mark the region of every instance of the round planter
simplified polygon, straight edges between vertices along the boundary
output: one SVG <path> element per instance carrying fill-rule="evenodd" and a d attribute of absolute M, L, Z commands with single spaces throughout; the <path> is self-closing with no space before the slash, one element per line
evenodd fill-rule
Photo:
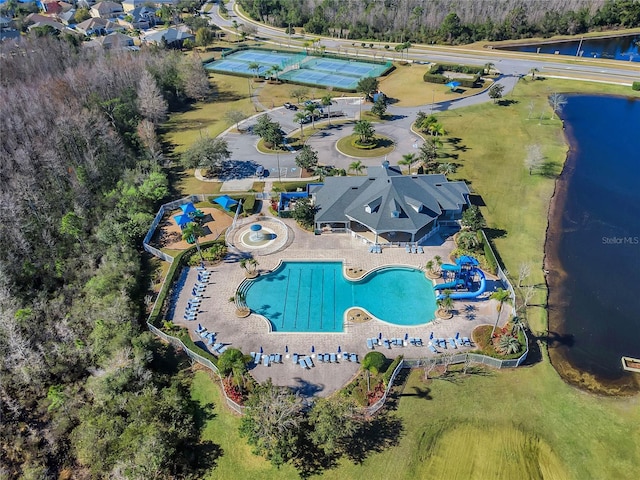
<path fill-rule="evenodd" d="M 453 313 L 449 311 L 450 312 L 447 312 L 441 309 L 437 309 L 436 311 L 436 315 L 438 318 L 445 319 L 449 319 L 453 318 Z"/>

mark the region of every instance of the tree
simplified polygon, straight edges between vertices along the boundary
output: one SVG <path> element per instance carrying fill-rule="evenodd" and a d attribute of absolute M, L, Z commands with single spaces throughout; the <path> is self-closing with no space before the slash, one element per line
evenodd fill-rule
<path fill-rule="evenodd" d="M 302 87 L 297 87 L 291 90 L 291 95 L 295 98 L 296 98 L 298 104 L 302 102 L 305 98 L 308 98 L 309 91 L 308 88 Z"/>
<path fill-rule="evenodd" d="M 88 8 L 84 7 L 77 9 L 74 15 L 74 20 L 76 24 L 80 23 L 91 18 L 91 15 Z"/>
<path fill-rule="evenodd" d="M 321 104 L 322 106 L 327 108 L 328 110 L 328 122 L 330 126 L 331 124 L 331 106 L 333 102 L 330 94 L 327 94 L 321 98 Z"/>
<path fill-rule="evenodd" d="M 312 205 L 310 198 L 300 198 L 296 203 L 294 208 L 292 212 L 292 216 L 296 221 L 299 224 L 306 229 L 310 229 L 313 227 L 315 219 L 316 207 Z"/>
<path fill-rule="evenodd" d="M 376 376 L 381 371 L 385 364 L 387 360 L 386 356 L 380 352 L 375 351 L 371 352 L 368 352 L 362 360 L 362 369 L 370 372 Z"/>
<path fill-rule="evenodd" d="M 379 118 L 383 117 L 387 109 L 387 107 L 385 99 L 381 96 L 374 102 L 374 104 L 372 108 L 371 107 L 371 112 Z"/>
<path fill-rule="evenodd" d="M 252 62 L 248 64 L 248 69 L 253 71 L 255 77 L 258 77 L 258 74 L 261 68 L 262 68 L 260 64 L 256 62 Z"/>
<path fill-rule="evenodd" d="M 456 172 L 457 168 L 455 164 L 447 162 L 440 164 L 437 169 L 438 173 L 442 174 L 446 176 Z"/>
<path fill-rule="evenodd" d="M 428 124 L 427 131 L 433 136 L 439 136 L 439 135 L 443 136 L 447 133 L 446 132 L 444 128 L 443 125 L 437 122 L 433 122 Z"/>
<path fill-rule="evenodd" d="M 244 112 L 237 110 L 230 110 L 225 113 L 225 118 L 229 123 L 237 125 L 236 126 L 236 128 L 239 132 L 239 123 L 243 120 L 247 118 L 247 116 Z"/>
<path fill-rule="evenodd" d="M 195 38 L 195 42 L 197 46 L 203 47 L 207 46 L 213 42 L 214 38 L 211 28 L 207 27 L 201 27 L 196 30 Z"/>
<path fill-rule="evenodd" d="M 264 114 L 259 117 L 256 124 L 253 129 L 254 133 L 260 136 L 268 146 L 277 148 L 283 143 L 283 136 L 281 126 L 278 122 L 272 121 L 268 115 Z"/>
<path fill-rule="evenodd" d="M 279 72 L 283 71 L 282 67 L 276 64 L 275 64 L 270 68 L 270 72 L 276 77 L 276 81 L 279 81 Z"/>
<path fill-rule="evenodd" d="M 221 138 L 216 138 L 204 137 L 195 141 L 188 150 L 183 153 L 181 157 L 182 165 L 186 168 L 205 168 L 209 170 L 210 174 L 215 174 L 222 166 L 224 161 L 230 158 L 231 152 L 229 151 L 227 142 Z"/>
<path fill-rule="evenodd" d="M 363 168 L 364 170 L 364 166 L 360 160 L 356 160 L 349 165 L 348 170 L 349 171 L 353 171 L 357 174 L 355 175 L 361 175 Z"/>
<path fill-rule="evenodd" d="M 529 175 L 532 175 L 532 171 L 541 167 L 544 161 L 544 157 L 542 153 L 541 146 L 538 144 L 535 144 L 527 146 L 527 154 L 525 158 L 525 165 L 529 172 Z"/>
<path fill-rule="evenodd" d="M 372 97 L 373 93 L 377 91 L 379 87 L 379 83 L 376 77 L 365 77 L 360 80 L 357 85 L 356 90 L 360 93 L 364 94 L 365 100 L 369 100 Z"/>
<path fill-rule="evenodd" d="M 522 283 L 530 276 L 531 272 L 531 267 L 530 263 L 522 262 L 519 267 L 518 280 L 518 287 L 522 287 Z"/>
<path fill-rule="evenodd" d="M 372 124 L 368 121 L 364 120 L 359 120 L 355 123 L 354 130 L 354 134 L 358 135 L 360 143 L 365 145 L 371 143 L 375 137 L 375 131 Z"/>
<path fill-rule="evenodd" d="M 313 171 L 318 164 L 318 153 L 312 149 L 309 145 L 304 145 L 298 154 L 295 158 L 295 162 L 298 167 L 304 169 L 308 171 Z"/>
<path fill-rule="evenodd" d="M 496 329 L 499 321 L 501 312 L 504 304 L 507 303 L 511 304 L 511 299 L 510 292 L 502 288 L 499 288 L 490 295 L 490 299 L 498 301 L 497 310 L 497 314 L 496 321 L 491 332 L 491 337 L 492 339 Z"/>
<path fill-rule="evenodd" d="M 447 43 L 453 43 L 453 40 L 459 37 L 462 31 L 462 27 L 460 19 L 456 13 L 452 12 L 447 15 L 443 21 L 440 27 L 440 33 Z"/>
<path fill-rule="evenodd" d="M 200 247 L 198 238 L 205 236 L 204 230 L 202 226 L 196 222 L 190 222 L 184 226 L 182 230 L 182 239 L 189 242 L 189 239 L 193 239 L 194 242 L 202 263 L 204 263 L 204 259 Z"/>
<path fill-rule="evenodd" d="M 480 247 L 481 242 L 476 231 L 466 230 L 460 232 L 456 237 L 456 243 L 462 248 L 466 250 L 473 251 Z"/>
<path fill-rule="evenodd" d="M 492 100 L 493 98 L 494 104 L 496 103 L 503 97 L 504 85 L 496 83 L 489 89 L 488 95 Z"/>
<path fill-rule="evenodd" d="M 317 398 L 308 414 L 308 421 L 312 429 L 310 435 L 311 441 L 327 455 L 331 456 L 345 452 L 353 436 L 358 430 L 360 424 L 359 413 L 354 403 L 345 399 L 335 398 Z"/>
<path fill-rule="evenodd" d="M 498 350 L 504 354 L 507 355 L 513 354 L 519 352 L 521 348 L 521 345 L 517 337 L 514 337 L 510 335 L 502 335 L 498 342 Z"/>
<path fill-rule="evenodd" d="M 472 231 L 477 231 L 486 226 L 486 223 L 477 205 L 472 205 L 464 211 L 462 215 L 461 222 L 462 226 Z"/>
<path fill-rule="evenodd" d="M 557 112 L 561 111 L 563 107 L 567 102 L 566 97 L 560 94 L 556 93 L 552 93 L 549 98 L 549 103 L 552 109 L 552 119 L 554 119 Z"/>
<path fill-rule="evenodd" d="M 438 158 L 437 145 L 439 140 L 431 138 L 427 138 L 420 147 L 418 157 L 418 159 L 422 164 L 424 168 L 428 173 L 432 173 L 436 170 L 437 166 L 436 158 Z"/>
<path fill-rule="evenodd" d="M 295 456 L 301 433 L 301 428 L 304 417 L 302 399 L 287 388 L 273 385 L 270 379 L 264 383 L 257 386 L 250 394 L 246 403 L 245 413 L 240 422 L 240 435 L 246 437 L 249 444 L 253 446 L 255 453 L 263 455 L 275 466 L 283 465 Z"/>
<path fill-rule="evenodd" d="M 489 62 L 484 65 L 484 69 L 483 73 L 486 75 L 489 75 L 492 68 L 495 66 L 494 63 Z"/>
<path fill-rule="evenodd" d="M 319 117 L 320 112 L 315 103 L 311 103 L 307 105 L 306 105 L 304 109 L 304 110 L 311 119 L 312 121 L 312 128 L 316 129 L 315 128 L 315 119 L 318 115 Z"/>
<path fill-rule="evenodd" d="M 249 276 L 255 276 L 259 263 L 254 257 L 242 258 L 239 263 L 240 267 L 244 269 Z"/>
<path fill-rule="evenodd" d="M 539 69 L 535 67 L 534 67 L 530 69 L 529 72 L 531 75 L 532 80 L 535 80 L 535 75 L 538 71 L 539 73 Z"/>
<path fill-rule="evenodd" d="M 442 297 L 437 300 L 437 305 L 445 314 L 449 314 L 453 308 L 454 304 L 453 300 L 451 297 L 451 290 L 445 290 Z"/>
<path fill-rule="evenodd" d="M 193 55 L 183 56 L 179 66 L 180 70 L 179 75 L 182 85 L 184 93 L 187 97 L 200 101 L 205 100 L 208 96 L 210 92 L 210 85 L 207 71 L 204 67 L 200 56 L 196 52 Z"/>
<path fill-rule="evenodd" d="M 408 166 L 409 170 L 409 175 L 411 175 L 411 167 L 415 160 L 416 156 L 416 155 L 412 153 L 407 153 L 409 154 L 404 154 L 402 160 L 398 161 L 398 164 Z"/>
<path fill-rule="evenodd" d="M 222 376 L 227 376 L 232 375 L 235 383 L 239 386 L 244 384 L 247 371 L 247 364 L 251 361 L 251 357 L 243 354 L 241 350 L 234 348 L 229 348 L 222 353 L 219 357 L 217 366 L 219 371 Z"/>
<path fill-rule="evenodd" d="M 302 141 L 304 139 L 303 126 L 307 119 L 307 113 L 303 111 L 299 111 L 295 113 L 294 118 L 294 122 L 299 123 L 300 127 L 301 135 L 301 139 Z"/>
<path fill-rule="evenodd" d="M 162 122 L 166 118 L 168 106 L 166 101 L 163 97 L 154 77 L 149 72 L 145 70 L 142 74 L 138 83 L 137 94 L 137 107 L 140 114 L 155 124 Z"/>

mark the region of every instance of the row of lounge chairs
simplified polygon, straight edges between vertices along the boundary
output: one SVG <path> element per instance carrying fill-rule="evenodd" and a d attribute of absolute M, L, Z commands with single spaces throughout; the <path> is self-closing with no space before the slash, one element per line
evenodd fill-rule
<path fill-rule="evenodd" d="M 432 340 L 429 344 L 429 349 L 434 353 L 441 353 L 435 348 L 448 349 L 446 348 L 456 349 L 463 346 L 470 347 L 472 346 L 470 339 L 467 337 L 459 337 L 455 339 L 453 338 L 443 339 L 445 338 L 437 338 Z"/>
<path fill-rule="evenodd" d="M 369 247 L 369 253 L 382 253 L 382 248 L 380 245 L 376 244 Z"/>
<path fill-rule="evenodd" d="M 206 345 L 213 354 L 219 355 L 228 349 L 228 344 L 216 342 L 216 336 L 214 332 L 210 332 L 200 324 L 197 325 L 199 326 L 195 329 L 195 333 L 199 335 L 206 344 Z"/>
<path fill-rule="evenodd" d="M 301 366 L 301 368 L 305 369 L 309 369 L 315 366 L 311 357 L 307 356 L 302 356 L 296 353 L 295 352 L 292 356 L 293 363 Z"/>
<path fill-rule="evenodd" d="M 250 355 L 253 359 L 253 362 L 257 365 L 263 364 L 264 366 L 268 367 L 275 363 L 282 363 L 282 355 L 278 353 L 276 354 L 264 354 L 257 352 L 251 352 Z"/>
<path fill-rule="evenodd" d="M 205 291 L 210 274 L 204 267 L 198 267 L 198 279 L 192 290 L 192 297 L 188 300 L 186 309 L 185 310 L 184 319 L 190 321 L 195 320 L 198 313 L 204 291 Z"/>
<path fill-rule="evenodd" d="M 353 362 L 354 363 L 358 363 L 358 355 L 354 353 L 345 353 L 347 352 L 338 354 L 332 353 L 318 354 L 317 357 L 319 362 L 326 363 L 339 363 L 340 357 L 345 361 Z"/>
<path fill-rule="evenodd" d="M 411 245 L 406 245 L 405 248 L 406 252 L 409 253 L 420 253 L 420 254 L 424 253 L 424 250 L 422 246 Z"/>
<path fill-rule="evenodd" d="M 410 337 L 407 341 L 400 338 L 385 339 L 371 338 L 366 339 L 368 349 L 374 349 L 376 345 L 380 345 L 390 349 L 393 346 L 398 346 L 400 347 L 407 346 L 407 344 L 411 344 L 413 346 L 422 346 L 423 344 L 421 338 Z"/>

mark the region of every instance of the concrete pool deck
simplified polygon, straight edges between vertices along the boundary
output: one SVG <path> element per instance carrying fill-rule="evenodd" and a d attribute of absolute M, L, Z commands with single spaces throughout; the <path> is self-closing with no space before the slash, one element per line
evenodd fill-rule
<path fill-rule="evenodd" d="M 488 299 L 489 293 L 500 285 L 490 279 L 485 294 L 476 299 L 455 302 L 455 316 L 448 320 L 437 320 L 413 327 L 397 326 L 374 319 L 364 323 L 345 322 L 344 331 L 339 333 L 308 333 L 270 332 L 268 321 L 254 313 L 245 318 L 238 318 L 235 313 L 235 304 L 228 300 L 235 295 L 236 289 L 245 278 L 244 271 L 239 265 L 239 255 L 230 254 L 223 263 L 206 269 L 211 273 L 195 322 L 183 320 L 183 314 L 198 276 L 196 269 L 189 269 L 173 309 L 173 320 L 176 325 L 187 327 L 196 344 L 205 347 L 195 330 L 199 323 L 208 330 L 216 333 L 216 342 L 223 342 L 246 353 L 259 352 L 262 346 L 264 354 L 279 353 L 285 356 L 285 345 L 290 354 L 312 355 L 311 346 L 315 346 L 315 353 L 336 353 L 339 346 L 343 352 L 357 353 L 360 361 L 369 350 L 365 339 L 376 337 L 381 333 L 384 338 L 404 338 L 405 334 L 422 338 L 424 346 L 393 347 L 389 349 L 379 346 L 375 348 L 391 359 L 401 354 L 408 358 L 428 358 L 434 356 L 426 346 L 432 331 L 435 338 L 450 338 L 459 332 L 461 336 L 471 337 L 471 333 L 477 325 L 495 323 L 497 302 Z M 333 233 L 318 235 L 300 230 L 292 220 L 285 220 L 296 238 L 287 248 L 272 255 L 257 256 L 259 271 L 265 272 L 275 269 L 281 260 L 343 260 L 345 268 L 361 268 L 367 270 L 386 265 L 405 265 L 421 268 L 437 254 L 446 262 L 455 245 L 450 237 L 440 245 L 424 247 L 425 254 L 407 253 L 404 248 L 384 248 L 381 254 L 372 254 L 361 240 L 342 233 Z M 344 386 L 359 371 L 360 363 L 342 362 L 335 364 L 321 364 L 315 357 L 313 369 L 303 369 L 289 358 L 283 358 L 283 363 L 266 367 L 262 365 L 251 368 L 251 373 L 259 383 L 271 378 L 275 384 L 299 388 L 304 395 L 327 396 Z M 466 351 L 470 348 L 460 348 L 446 352 Z M 503 313 L 503 322 L 509 317 Z"/>

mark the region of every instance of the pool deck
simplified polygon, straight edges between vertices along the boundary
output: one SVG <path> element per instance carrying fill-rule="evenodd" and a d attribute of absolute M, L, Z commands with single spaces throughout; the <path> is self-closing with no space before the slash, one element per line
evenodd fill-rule
<path fill-rule="evenodd" d="M 298 388 L 305 395 L 327 396 L 344 386 L 358 371 L 361 364 L 341 361 L 336 364 L 323 364 L 314 359 L 314 368 L 305 369 L 293 364 L 291 358 L 284 358 L 286 345 L 290 354 L 312 355 L 311 346 L 315 346 L 315 353 L 336 353 L 340 345 L 342 352 L 357 353 L 360 361 L 369 350 L 365 339 L 376 337 L 390 338 L 422 337 L 424 347 L 410 346 L 386 348 L 379 346 L 375 347 L 391 359 L 401 354 L 408 358 L 426 358 L 434 356 L 426 346 L 432 331 L 435 339 L 454 337 L 458 331 L 462 337 L 470 337 L 473 329 L 480 324 L 493 324 L 497 314 L 495 301 L 488 299 L 489 293 L 500 285 L 489 278 L 486 292 L 478 299 L 455 301 L 455 316 L 448 320 L 437 320 L 418 326 L 397 326 L 375 319 L 362 323 L 346 322 L 343 333 L 310 333 L 270 332 L 268 321 L 253 313 L 245 318 L 238 318 L 235 313 L 235 304 L 229 301 L 245 277 L 237 255 L 229 255 L 226 261 L 214 267 L 207 267 L 211 274 L 195 321 L 184 321 L 183 315 L 193 287 L 197 280 L 197 271 L 190 268 L 175 305 L 173 323 L 188 328 L 192 338 L 204 348 L 201 338 L 194 332 L 198 324 L 216 333 L 216 341 L 241 349 L 244 353 L 259 352 L 262 346 L 264 354 L 279 353 L 283 355 L 283 363 L 267 367 L 260 365 L 249 370 L 259 383 L 271 378 L 275 384 Z M 454 246 L 451 237 L 438 245 L 424 247 L 425 254 L 407 253 L 404 248 L 384 248 L 381 254 L 369 253 L 368 248 L 362 241 L 342 233 L 316 235 L 299 229 L 292 220 L 285 220 L 296 238 L 286 249 L 275 254 L 257 257 L 259 271 L 266 272 L 277 267 L 281 260 L 343 260 L 345 268 L 361 268 L 367 270 L 386 265 L 404 265 L 421 268 L 437 254 L 446 262 Z M 449 348 L 446 352 L 458 352 L 470 349 L 458 347 L 455 351 Z M 509 317 L 503 313 L 503 322 Z"/>

